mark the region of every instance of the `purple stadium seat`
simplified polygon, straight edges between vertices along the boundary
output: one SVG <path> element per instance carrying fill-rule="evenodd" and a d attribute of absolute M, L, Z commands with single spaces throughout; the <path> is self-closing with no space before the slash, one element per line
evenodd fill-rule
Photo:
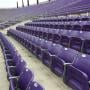
<path fill-rule="evenodd" d="M 40 27 L 38 29 L 38 35 L 41 39 L 43 36 L 43 29 L 44 28 Z"/>
<path fill-rule="evenodd" d="M 5 59 L 6 61 L 6 65 L 7 67 L 12 66 L 16 66 L 17 62 L 18 63 L 21 58 L 20 54 L 19 56 L 17 52 L 16 52 L 14 53 L 13 54 L 13 58 L 11 59 Z"/>
<path fill-rule="evenodd" d="M 60 44 L 60 30 L 58 29 L 56 29 L 53 36 L 53 42 L 58 44 L 59 42 Z"/>
<path fill-rule="evenodd" d="M 71 30 L 68 31 L 68 35 L 70 38 L 70 48 L 80 51 L 81 51 L 81 49 L 83 41 L 80 37 L 81 36 L 80 32 L 81 34 L 81 31 Z"/>
<path fill-rule="evenodd" d="M 28 83 L 30 84 L 28 85 L 27 90 L 46 90 L 38 83 L 33 81 L 32 83 Z"/>
<path fill-rule="evenodd" d="M 19 76 L 23 70 L 26 64 L 25 61 L 21 60 L 19 60 L 19 61 L 16 65 L 15 67 L 10 67 L 7 69 L 8 75 L 8 77 L 9 79 L 16 76 Z"/>
<path fill-rule="evenodd" d="M 52 66 L 51 67 L 52 71 L 58 75 L 61 75 L 59 76 L 63 75 L 64 71 L 64 65 L 68 63 L 73 63 L 75 59 L 76 55 L 77 57 L 78 52 L 72 49 L 68 48 L 63 48 L 65 47 L 61 48 L 62 47 L 59 48 L 58 46 L 57 52 L 58 50 L 58 54 L 57 55 L 53 57 L 52 62 Z"/>
<path fill-rule="evenodd" d="M 42 35 L 43 39 L 48 40 L 48 32 L 49 28 L 43 28 L 42 33 L 43 31 L 43 37 Z"/>
<path fill-rule="evenodd" d="M 60 44 L 66 47 L 69 47 L 69 43 L 70 39 L 67 32 L 69 31 L 65 30 L 62 29 L 60 32 L 61 33 Z"/>
<path fill-rule="evenodd" d="M 53 41 L 53 37 L 55 30 L 56 29 L 48 28 L 48 39 L 49 41 Z"/>
<path fill-rule="evenodd" d="M 82 48 L 82 52 L 90 55 L 90 40 L 85 40 Z"/>
<path fill-rule="evenodd" d="M 64 76 L 64 82 L 75 90 L 89 90 L 90 88 L 90 82 L 89 84 L 90 78 L 90 70 L 89 72 L 90 63 L 89 58 L 90 60 L 90 55 L 82 54 L 81 53 L 79 54 L 78 55 L 76 59 L 73 63 L 72 65 L 66 65 L 66 68 Z"/>
<path fill-rule="evenodd" d="M 84 21 L 81 23 L 82 27 L 82 31 L 90 31 L 90 21 Z"/>
<path fill-rule="evenodd" d="M 39 37 L 39 33 L 40 27 L 33 27 L 35 30 L 35 36 L 38 37 Z"/>
<path fill-rule="evenodd" d="M 10 90 L 19 90 L 17 89 L 22 90 L 26 90 L 28 86 L 28 84 L 32 83 L 34 76 L 31 70 L 26 68 L 25 67 L 20 75 L 19 79 L 17 81 L 17 78 L 11 78 L 10 81 Z"/>
<path fill-rule="evenodd" d="M 42 59 L 42 50 L 45 48 L 43 47 L 44 45 L 45 40 L 43 39 L 39 39 L 39 41 L 36 48 L 36 56 L 40 59 Z"/>
<path fill-rule="evenodd" d="M 52 60 L 50 56 L 52 56 L 53 53 L 54 55 L 54 50 L 52 49 L 53 47 L 53 43 L 50 41 L 46 41 L 45 47 L 47 47 L 43 50 L 42 51 L 42 60 L 44 64 L 50 67 L 51 65 Z"/>

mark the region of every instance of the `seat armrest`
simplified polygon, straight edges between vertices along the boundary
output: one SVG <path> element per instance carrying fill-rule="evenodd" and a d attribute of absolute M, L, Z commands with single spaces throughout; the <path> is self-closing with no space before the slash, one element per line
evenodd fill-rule
<path fill-rule="evenodd" d="M 18 87 L 18 79 L 13 77 L 14 78 L 10 78 L 10 88 L 9 86 L 10 90 L 19 90 L 17 89 Z"/>
<path fill-rule="evenodd" d="M 67 65 L 72 65 L 72 63 L 64 63 L 64 71 L 63 76 L 65 74 Z"/>
<path fill-rule="evenodd" d="M 48 54 L 52 57 L 55 57 L 55 55 L 53 55 L 50 53 Z"/>
<path fill-rule="evenodd" d="M 88 75 L 84 72 L 80 70 L 72 65 L 67 65 L 65 77 L 64 76 L 65 83 L 69 84 L 69 81 L 73 79 L 74 80 L 75 80 L 82 85 L 83 86 L 81 86 L 83 90 L 89 90 L 90 86 L 89 88 L 89 79 Z M 76 78 L 77 77 L 79 78 Z"/>
<path fill-rule="evenodd" d="M 12 55 L 10 54 L 4 54 L 7 55 Z"/>
<path fill-rule="evenodd" d="M 9 77 L 9 81 L 11 79 L 18 79 L 20 77 L 18 76 L 12 76 L 14 77 Z"/>
<path fill-rule="evenodd" d="M 12 61 L 14 59 L 8 59 L 5 61 Z"/>
<path fill-rule="evenodd" d="M 86 80 L 90 80 L 89 79 L 86 73 L 85 73 L 71 65 L 69 66 L 72 66 L 73 70 L 74 70 L 81 74 L 81 76 L 84 76 Z"/>
<path fill-rule="evenodd" d="M 52 57 L 56 56 L 52 54 L 46 49 L 42 49 L 43 51 L 42 52 L 50 54 L 48 55 Z"/>
<path fill-rule="evenodd" d="M 16 66 L 8 66 L 8 68 L 16 68 Z"/>
<path fill-rule="evenodd" d="M 8 74 L 14 72 L 15 72 L 16 68 L 17 67 L 7 67 L 7 70 Z"/>
<path fill-rule="evenodd" d="M 46 52 L 48 50 L 46 49 L 41 48 L 42 53 L 43 52 Z"/>
<path fill-rule="evenodd" d="M 68 65 L 72 65 L 72 63 L 64 63 L 64 66 Z"/>
<path fill-rule="evenodd" d="M 73 74 L 76 74 L 78 78 L 79 76 L 84 82 L 88 82 L 89 80 L 88 75 L 75 67 L 72 65 L 67 64 L 66 67 L 64 75 L 64 76 L 68 81 L 71 77 L 72 79 Z"/>

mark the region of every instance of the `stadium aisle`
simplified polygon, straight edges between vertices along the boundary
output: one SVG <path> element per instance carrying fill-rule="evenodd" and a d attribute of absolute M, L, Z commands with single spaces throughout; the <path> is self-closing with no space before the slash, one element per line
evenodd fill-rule
<path fill-rule="evenodd" d="M 5 65 L 4 59 L 1 48 L 0 46 L 0 90 L 9 90 L 9 83 L 7 79 L 7 75 Z"/>
<path fill-rule="evenodd" d="M 39 83 L 45 87 L 45 90 L 72 90 L 70 88 L 63 83 L 62 78 L 61 78 L 57 76 L 53 73 L 51 72 L 49 68 L 48 68 L 44 65 L 40 62 L 42 61 L 40 61 L 33 55 L 21 45 L 15 40 L 11 37 L 8 37 L 8 38 L 16 48 L 24 60 L 27 62 L 27 66 L 34 72 L 35 80 L 39 82 Z"/>

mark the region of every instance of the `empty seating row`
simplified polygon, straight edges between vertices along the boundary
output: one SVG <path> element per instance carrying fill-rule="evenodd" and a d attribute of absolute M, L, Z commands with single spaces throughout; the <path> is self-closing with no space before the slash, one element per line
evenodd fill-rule
<path fill-rule="evenodd" d="M 0 29 L 4 29 L 16 24 L 20 22 L 21 21 L 6 21 L 8 22 L 4 22 L 0 24 Z"/>
<path fill-rule="evenodd" d="M 74 30 L 78 30 L 76 31 L 80 30 L 85 31 L 89 31 L 90 29 L 90 21 L 84 21 L 82 22 L 29 22 L 24 25 L 28 26 L 41 27 L 47 28 L 60 29 Z"/>
<path fill-rule="evenodd" d="M 90 60 L 90 55 L 79 53 L 78 51 L 68 48 L 66 48 L 60 45 L 61 44 L 56 44 L 50 41 L 44 40 L 46 39 L 41 39 L 38 37 L 37 37 L 30 35 L 27 34 L 16 30 L 9 30 L 8 33 L 8 35 L 10 35 L 19 42 L 23 45 L 35 55 L 46 65 L 56 74 L 60 76 L 64 76 L 63 77 L 64 82 L 75 90 L 88 90 L 90 89 L 89 84 L 90 86 L 89 82 L 90 78 L 90 72 L 89 67 L 90 69 L 90 63 L 89 58 Z"/>
<path fill-rule="evenodd" d="M 21 57 L 18 53 L 13 46 L 6 38 L 1 32 L 0 34 L 0 42 L 2 49 L 5 60 L 6 69 L 7 73 L 8 81 L 9 79 L 10 85 L 9 90 L 44 90 L 42 86 L 36 82 L 34 80 L 34 76 L 33 72 L 29 69 L 27 68 L 26 63 Z"/>
<path fill-rule="evenodd" d="M 85 53 L 90 54 L 90 34 L 89 36 L 90 32 L 83 31 L 79 31 L 65 30 L 54 29 L 48 28 L 43 28 L 39 27 L 35 28 L 37 27 L 23 26 L 17 26 L 16 29 L 17 30 L 27 33 L 34 36 L 39 37 L 43 39 L 45 39 L 53 42 L 59 44 L 63 45 L 63 46 L 71 48 L 79 51 Z"/>
<path fill-rule="evenodd" d="M 65 22 L 72 21 L 90 21 L 90 16 L 75 16 L 77 17 L 73 16 L 72 17 L 62 16 L 64 17 L 60 17 L 50 18 L 46 18 L 33 20 L 33 22 L 60 22 L 67 21 Z"/>
<path fill-rule="evenodd" d="M 64 15 L 81 12 L 90 12 L 90 1 L 88 0 L 75 0 L 77 1 L 72 0 L 66 1 L 68 0 L 53 0 L 55 1 L 51 1 L 50 3 L 41 4 L 28 7 L 19 9 L 12 9 L 8 10 L 10 9 L 4 10 L 0 10 L 0 14 L 1 12 L 0 16 L 1 20 L 3 17 L 3 20 L 7 20 L 11 19 L 9 20 L 14 19 L 15 21 L 15 19 L 19 20 L 18 19 L 22 20 L 23 18 L 23 20 L 28 19 L 30 19 L 30 15 L 31 17 L 36 16 L 34 17 L 41 16 L 55 16 Z"/>

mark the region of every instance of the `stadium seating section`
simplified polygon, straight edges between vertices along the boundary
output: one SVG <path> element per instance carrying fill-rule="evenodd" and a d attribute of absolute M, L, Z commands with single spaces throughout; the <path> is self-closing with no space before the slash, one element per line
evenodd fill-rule
<path fill-rule="evenodd" d="M 17 89 L 22 90 L 27 90 L 25 89 L 30 90 L 44 90 L 42 86 L 36 82 L 34 80 L 34 76 L 33 72 L 29 69 L 27 68 L 26 63 L 21 57 L 16 50 L 14 46 L 13 48 L 13 46 L 6 38 L 1 32 L 0 34 L 0 42 L 2 49 L 5 61 L 6 69 L 7 73 L 7 77 L 10 83 L 10 85 L 9 90 L 19 90 Z"/>
<path fill-rule="evenodd" d="M 40 4 L 36 5 L 33 5 L 29 7 L 20 8 L 16 9 L 17 8 L 9 9 L 0 9 L 0 20 L 7 21 L 12 20 L 16 21 L 17 20 L 22 21 L 29 20 L 30 18 L 35 16 L 36 17 L 43 16 L 41 17 L 46 16 L 57 16 L 71 14 L 75 13 L 90 12 L 90 0 L 51 0 L 51 2 L 49 3 Z"/>
<path fill-rule="evenodd" d="M 48 18 L 42 19 L 33 20 L 32 22 L 25 23 L 25 25 L 23 26 L 18 26 L 17 25 L 16 30 L 12 29 L 9 30 L 7 34 L 10 35 L 25 47 L 31 52 L 38 58 L 42 61 L 41 62 L 51 69 L 52 72 L 59 76 L 62 76 L 63 78 L 64 83 L 65 83 L 71 87 L 75 90 L 89 90 L 89 80 L 90 74 L 89 70 L 90 64 L 89 60 L 90 58 L 90 23 L 90 17 L 84 16 L 81 17 L 71 18 L 66 19 L 68 18 L 52 19 Z"/>
<path fill-rule="evenodd" d="M 23 45 L 26 49 L 32 53 L 45 65 L 56 75 L 61 78 L 63 78 L 63 82 L 74 90 L 90 90 L 90 39 L 90 0 L 55 0 L 48 3 L 46 3 L 37 5 L 33 5 L 29 7 L 20 8 L 16 9 L 1 9 L 0 12 L 0 29 L 4 29 L 8 27 L 18 23 L 22 21 L 28 20 L 30 19 L 31 21 L 24 24 L 25 25 L 20 25 L 15 28 L 17 29 L 11 29 L 7 30 L 7 35 L 13 38 Z M 4 34 L 0 33 L 0 43 L 4 57 L 5 61 L 7 76 L 7 78 L 10 83 L 10 85 L 9 90 L 44 90 L 43 86 L 38 83 L 38 82 L 34 81 L 34 75 L 32 71 L 27 67 L 27 63 L 22 58 L 19 54 L 18 52 L 12 44 L 6 37 Z"/>

